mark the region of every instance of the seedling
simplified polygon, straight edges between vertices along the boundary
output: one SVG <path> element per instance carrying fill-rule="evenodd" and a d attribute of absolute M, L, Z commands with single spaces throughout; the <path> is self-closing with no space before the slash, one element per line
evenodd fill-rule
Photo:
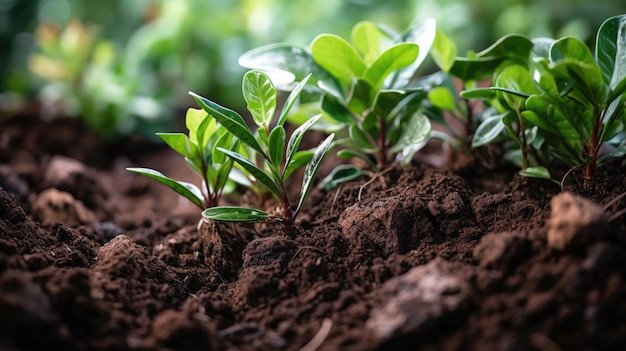
<path fill-rule="evenodd" d="M 522 155 L 525 161 L 524 148 L 532 148 L 538 151 L 548 150 L 549 154 L 572 168 L 583 167 L 585 187 L 593 179 L 598 164 L 608 157 L 625 155 L 626 144 L 622 133 L 626 107 L 626 62 L 622 59 L 626 54 L 626 14 L 607 19 L 598 30 L 595 50 L 595 54 L 580 40 L 568 37 L 554 41 L 543 39 L 533 41 L 532 59 L 525 62 L 507 61 L 500 65 L 494 79 L 496 85 L 488 89 L 474 90 L 464 94 L 469 97 L 497 98 L 508 112 L 500 118 L 511 135 L 510 127 L 512 119 L 517 123 L 518 129 L 515 134 L 521 137 Z M 493 125 L 477 129 L 477 137 L 482 137 L 483 142 L 489 142 L 499 135 L 491 129 L 502 128 L 494 116 L 492 121 L 484 121 Z M 550 178 L 549 170 L 545 166 L 526 167 L 523 175 L 545 178 Z M 601 156 L 600 149 L 605 144 L 613 145 L 613 151 Z M 517 118 L 509 118 L 511 111 L 515 112 Z"/>
<path fill-rule="evenodd" d="M 128 171 L 144 175 L 156 180 L 172 189 L 189 200 L 201 209 L 217 206 L 229 182 L 229 175 L 233 166 L 233 161 L 217 148 L 225 148 L 229 150 L 235 150 L 239 148 L 239 142 L 224 127 L 220 125 L 203 110 L 189 108 L 185 120 L 189 135 L 182 133 L 157 133 L 172 149 L 184 157 L 189 167 L 202 178 L 202 190 L 195 185 L 187 182 L 177 181 L 170 178 L 155 170 L 144 168 L 127 168 Z"/>
<path fill-rule="evenodd" d="M 329 135 L 312 153 L 298 150 L 304 134 L 320 119 L 321 115 L 317 115 L 309 119 L 297 128 L 287 141 L 284 125 L 291 109 L 301 92 L 309 77 L 305 77 L 301 83 L 296 86 L 287 99 L 276 121 L 275 122 L 277 92 L 269 77 L 261 71 L 250 71 L 245 74 L 243 81 L 243 92 L 247 107 L 257 128 L 255 134 L 238 113 L 194 93 L 190 93 L 204 110 L 231 134 L 252 150 L 252 154 L 218 146 L 217 149 L 229 157 L 269 190 L 280 203 L 282 211 L 280 217 L 258 209 L 241 207 L 223 206 L 209 208 L 203 211 L 203 217 L 211 220 L 237 222 L 282 221 L 283 231 L 287 236 L 293 235 L 294 220 L 306 199 L 322 160 L 330 149 L 334 134 Z M 306 166 L 303 176 L 299 200 L 295 208 L 291 205 L 285 184 L 295 170 L 302 167 L 304 162 Z M 260 160 L 253 156 L 257 154 Z M 307 164 L 303 160 L 309 160 Z"/>
<path fill-rule="evenodd" d="M 409 162 L 415 153 L 423 147 L 430 136 L 431 126 L 421 104 L 427 93 L 423 87 L 412 85 L 417 70 L 427 56 L 435 36 L 435 20 L 429 20 L 412 27 L 402 34 L 369 22 L 358 23 L 353 29 L 350 42 L 334 34 L 321 34 L 314 39 L 308 48 L 283 44 L 271 45 L 255 49 L 240 57 L 240 64 L 245 67 L 263 70 L 272 74 L 275 80 L 285 85 L 310 72 L 314 75 L 306 89 L 308 93 L 325 114 L 320 126 L 328 132 L 334 131 L 343 135 L 336 143 L 341 146 L 337 156 L 344 158 L 358 157 L 372 170 L 377 171 L 396 161 Z M 363 173 L 353 167 L 351 172 L 344 167 L 340 172 L 334 172 L 344 181 Z"/>

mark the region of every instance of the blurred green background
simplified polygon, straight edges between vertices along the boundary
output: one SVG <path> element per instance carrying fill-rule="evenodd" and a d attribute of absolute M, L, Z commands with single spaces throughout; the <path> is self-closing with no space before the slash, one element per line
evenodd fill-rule
<path fill-rule="evenodd" d="M 141 131 L 147 135 L 183 118 L 182 109 L 194 105 L 186 92 L 191 90 L 238 111 L 245 110 L 240 88 L 244 70 L 236 64 L 238 57 L 247 50 L 270 43 L 283 42 L 305 46 L 317 35 L 325 32 L 347 37 L 352 26 L 363 19 L 379 22 L 401 32 L 413 22 L 430 17 L 435 18 L 440 29 L 447 33 L 463 53 L 469 49 L 478 51 L 488 46 L 504 34 L 519 33 L 532 37 L 573 35 L 593 45 L 596 28 L 608 17 L 626 12 L 626 3 L 610 0 L 583 1 L 579 0 L 466 0 L 328 0 L 316 2 L 307 0 L 125 0 L 111 0 L 104 2 L 77 0 L 0 0 L 0 111 L 5 118 L 35 102 L 44 118 L 59 115 L 79 116 L 105 139 Z"/>

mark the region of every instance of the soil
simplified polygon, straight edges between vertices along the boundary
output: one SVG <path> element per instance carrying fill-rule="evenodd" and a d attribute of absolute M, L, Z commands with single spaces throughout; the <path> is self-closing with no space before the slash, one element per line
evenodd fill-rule
<path fill-rule="evenodd" d="M 0 126 L 0 350 L 307 350 L 617 350 L 626 348 L 626 216 L 613 216 L 626 206 L 626 199 L 609 202 L 626 192 L 624 159 L 605 163 L 590 188 L 582 189 L 572 180 L 563 192 L 549 182 L 518 179 L 513 170 L 493 162 L 497 157 L 458 158 L 446 168 L 416 162 L 412 166 L 390 168 L 375 176 L 345 184 L 327 193 L 316 188 L 298 219 L 296 236 L 288 239 L 274 226 L 238 226 L 201 222 L 198 209 L 160 184 L 125 171 L 125 166 L 153 167 L 174 178 L 197 182 L 179 157 L 166 148 L 130 139 L 103 146 L 71 120 L 44 122 L 28 116 L 16 116 Z"/>

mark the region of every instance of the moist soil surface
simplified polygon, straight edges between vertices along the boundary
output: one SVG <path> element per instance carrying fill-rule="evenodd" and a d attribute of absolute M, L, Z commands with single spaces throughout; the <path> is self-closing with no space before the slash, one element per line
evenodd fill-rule
<path fill-rule="evenodd" d="M 417 162 L 409 166 L 394 166 L 370 178 L 358 179 L 330 191 L 314 190 L 297 220 L 297 236 L 283 237 L 278 225 L 235 225 L 200 222 L 199 209 L 155 181 L 125 171 L 125 167 L 139 166 L 157 169 L 173 178 L 199 182 L 172 150 L 133 140 L 102 145 L 70 119 L 45 122 L 26 116 L 17 116 L 0 124 L 0 350 L 547 350 L 626 350 L 626 217 L 618 214 L 626 205 L 618 196 L 626 192 L 623 160 L 614 160 L 602 166 L 596 179 L 584 188 L 579 173 L 574 172 L 563 192 L 550 182 L 520 179 L 488 152 L 439 167 Z M 245 196 L 233 202 L 249 202 Z"/>

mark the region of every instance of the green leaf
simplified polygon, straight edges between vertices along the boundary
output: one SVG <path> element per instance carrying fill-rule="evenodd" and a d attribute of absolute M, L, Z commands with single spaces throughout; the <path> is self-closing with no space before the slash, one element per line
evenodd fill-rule
<path fill-rule="evenodd" d="M 144 168 L 126 168 L 127 171 L 143 175 L 153 179 L 163 184 L 189 200 L 197 206 L 202 209 L 204 208 L 202 193 L 198 187 L 190 183 L 174 180 L 155 170 Z"/>
<path fill-rule="evenodd" d="M 436 87 L 432 89 L 428 92 L 428 98 L 435 107 L 445 110 L 452 111 L 456 110 L 456 101 L 450 90 L 446 87 L 440 86 L 441 87 Z"/>
<path fill-rule="evenodd" d="M 353 115 L 361 115 L 365 111 L 371 107 L 374 96 L 375 91 L 371 84 L 367 80 L 359 78 L 353 81 L 351 92 L 351 96 L 346 107 Z"/>
<path fill-rule="evenodd" d="M 341 123 L 351 124 L 355 123 L 356 119 L 348 109 L 334 96 L 330 94 L 325 94 L 322 99 L 322 107 L 323 111 L 327 113 L 330 117 Z"/>
<path fill-rule="evenodd" d="M 374 152 L 378 149 L 367 136 L 365 132 L 356 124 L 351 124 L 349 127 L 349 136 L 351 140 L 355 143 L 355 145 L 364 151 L 369 152 Z"/>
<path fill-rule="evenodd" d="M 372 62 L 380 53 L 382 36 L 377 26 L 373 23 L 369 21 L 363 21 L 356 24 L 353 28 L 351 38 L 352 43 L 362 56 L 365 63 Z"/>
<path fill-rule="evenodd" d="M 566 37 L 556 41 L 550 48 L 550 61 L 553 63 L 557 62 L 566 58 L 572 59 L 587 64 L 595 65 L 596 63 L 592 54 L 588 46 L 583 42 L 576 38 L 570 37 Z"/>
<path fill-rule="evenodd" d="M 465 81 L 485 79 L 492 75 L 501 63 L 508 59 L 514 59 L 523 61 L 527 61 L 533 48 L 533 42 L 524 36 L 516 34 L 511 34 L 503 37 L 498 40 L 490 47 L 478 53 L 473 57 L 457 58 L 450 70 L 451 74 Z"/>
<path fill-rule="evenodd" d="M 189 108 L 187 111 L 185 119 L 186 128 L 188 129 L 189 133 L 189 139 L 194 142 L 200 146 L 204 142 L 196 137 L 196 133 L 199 127 L 205 119 L 209 118 L 207 114 L 203 109 L 199 109 Z"/>
<path fill-rule="evenodd" d="M 406 43 L 413 43 L 418 45 L 419 51 L 418 55 L 414 61 L 407 67 L 395 72 L 388 87 L 393 88 L 405 88 L 415 76 L 418 69 L 422 64 L 430 51 L 436 36 L 436 21 L 432 17 L 422 22 L 416 24 L 412 26 L 402 35 L 401 40 Z"/>
<path fill-rule="evenodd" d="M 245 223 L 250 223 L 264 221 L 272 219 L 279 219 L 261 210 L 241 207 L 219 206 L 206 209 L 202 213 L 203 218 L 211 220 Z"/>
<path fill-rule="evenodd" d="M 308 81 L 311 76 L 311 73 L 302 79 L 302 80 L 291 92 L 282 107 L 278 121 L 276 126 L 283 126 L 293 106 L 300 95 L 304 87 Z"/>
<path fill-rule="evenodd" d="M 223 126 L 231 133 L 244 143 L 264 156 L 265 154 L 247 125 L 241 116 L 235 112 L 229 109 L 223 107 L 203 97 L 192 92 L 188 93 L 193 96 L 201 107 L 211 115 Z"/>
<path fill-rule="evenodd" d="M 495 86 L 501 89 L 499 95 L 501 99 L 510 110 L 519 111 L 524 108 L 525 102 L 530 95 L 539 93 L 534 84 L 531 74 L 527 68 L 520 65 L 514 64 L 506 67 L 495 77 Z"/>
<path fill-rule="evenodd" d="M 226 154 L 230 157 L 242 167 L 251 175 L 257 180 L 261 183 L 268 187 L 268 188 L 272 193 L 277 195 L 281 193 L 277 185 L 271 177 L 267 175 L 264 171 L 257 167 L 254 163 L 238 153 L 227 149 L 221 148 L 217 148 Z"/>
<path fill-rule="evenodd" d="M 185 157 L 193 159 L 198 155 L 198 149 L 196 145 L 192 143 L 186 135 L 182 133 L 157 133 L 155 134 L 165 141 L 168 146 L 181 155 Z"/>
<path fill-rule="evenodd" d="M 376 91 L 382 87 L 386 77 L 392 72 L 410 65 L 415 61 L 419 53 L 419 47 L 417 44 L 409 43 L 402 43 L 391 46 L 384 51 L 365 69 L 364 76 L 370 83 Z"/>
<path fill-rule="evenodd" d="M 299 147 L 305 133 L 321 118 L 321 114 L 312 117 L 304 123 L 294 130 L 288 141 L 287 146 L 285 164 L 288 165 L 291 163 L 292 158 L 297 151 Z M 283 173 L 283 177 L 285 180 L 285 172 L 287 167 L 285 167 L 285 171 Z"/>
<path fill-rule="evenodd" d="M 495 140 L 502 132 L 505 128 L 505 126 L 502 122 L 503 117 L 507 114 L 502 114 L 489 117 L 484 120 L 480 124 L 476 129 L 473 137 L 471 146 L 474 148 L 488 144 Z"/>
<path fill-rule="evenodd" d="M 468 89 L 460 92 L 460 97 L 464 99 L 479 99 L 488 101 L 493 99 L 497 97 L 496 90 L 488 88 L 471 88 L 473 89 Z"/>
<path fill-rule="evenodd" d="M 318 81 L 323 81 L 325 85 L 334 87 L 334 89 L 340 89 L 337 82 L 330 74 L 317 64 L 310 53 L 304 48 L 287 44 L 272 44 L 256 48 L 245 53 L 239 58 L 239 64 L 243 67 L 251 69 L 261 70 L 267 73 L 277 87 L 285 86 L 295 80 L 302 80 L 311 73 L 312 79 L 308 83 L 314 86 L 317 85 Z"/>
<path fill-rule="evenodd" d="M 324 191 L 329 191 L 335 188 L 340 184 L 351 181 L 363 175 L 368 173 L 360 169 L 353 165 L 339 165 L 333 169 L 330 174 L 321 181 Z"/>
<path fill-rule="evenodd" d="M 532 166 L 519 171 L 519 174 L 525 177 L 536 178 L 543 179 L 552 180 L 552 178 L 549 171 L 546 167 L 540 166 Z"/>
<path fill-rule="evenodd" d="M 318 64 L 345 86 L 349 86 L 352 79 L 362 77 L 365 70 L 366 66 L 356 50 L 351 44 L 338 36 L 330 34 L 322 34 L 315 38 L 311 45 L 311 52 L 314 59 Z"/>
<path fill-rule="evenodd" d="M 434 42 L 430 52 L 432 58 L 436 65 L 443 71 L 448 73 L 454 64 L 455 58 L 457 54 L 457 49 L 455 45 L 443 31 L 437 30 Z"/>
<path fill-rule="evenodd" d="M 274 116 L 276 108 L 276 101 L 277 97 L 276 90 L 268 76 L 264 73 L 259 71 L 249 71 L 244 75 L 243 82 L 243 94 L 248 108 L 255 123 L 260 127 L 265 126 L 269 126 Z"/>
<path fill-rule="evenodd" d="M 280 167 L 283 159 L 286 136 L 285 129 L 281 126 L 276 126 L 272 131 L 269 136 L 269 143 L 268 143 L 270 158 L 272 162 L 276 167 Z"/>
<path fill-rule="evenodd" d="M 358 158 L 366 162 L 371 168 L 375 168 L 377 166 L 376 165 L 367 154 L 355 150 L 347 149 L 343 149 L 337 152 L 337 156 L 342 159 Z"/>
<path fill-rule="evenodd" d="M 284 180 L 289 179 L 292 174 L 297 170 L 303 167 L 312 159 L 314 152 L 310 150 L 302 150 L 295 153 L 291 158 L 290 162 L 285 167 L 283 178 Z"/>
<path fill-rule="evenodd" d="M 330 134 L 316 149 L 314 153 L 313 157 L 309 163 L 308 163 L 303 176 L 300 200 L 299 200 L 298 204 L 294 213 L 297 214 L 304 203 L 312 186 L 315 176 L 323 159 L 327 153 L 330 149 L 334 135 L 335 134 Z"/>
<path fill-rule="evenodd" d="M 615 90 L 619 83 L 626 78 L 626 15 L 619 15 L 608 19 L 601 25 L 597 33 L 596 46 L 596 60 L 601 69 L 604 81 L 611 89 Z"/>
<path fill-rule="evenodd" d="M 416 112 L 411 117 L 409 121 L 403 126 L 401 135 L 397 143 L 391 147 L 389 151 L 393 153 L 399 152 L 408 147 L 425 143 L 429 138 L 431 130 L 431 126 L 430 122 L 426 116 L 420 112 Z"/>

